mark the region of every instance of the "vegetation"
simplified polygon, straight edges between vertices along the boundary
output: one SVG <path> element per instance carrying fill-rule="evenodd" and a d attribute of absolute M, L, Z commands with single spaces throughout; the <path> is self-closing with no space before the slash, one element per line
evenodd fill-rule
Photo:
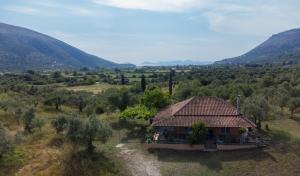
<path fill-rule="evenodd" d="M 0 123 L 0 159 L 1 159 L 3 155 L 12 149 L 13 145 L 13 139 L 10 135 L 7 129 Z"/>
<path fill-rule="evenodd" d="M 208 132 L 208 130 L 204 122 L 200 121 L 196 122 L 192 125 L 192 131 L 190 135 L 189 136 L 189 140 L 191 144 L 202 143 L 206 139 Z"/>
<path fill-rule="evenodd" d="M 271 166 L 280 168 L 288 167 L 289 171 L 282 169 L 277 173 L 286 174 L 296 170 L 292 163 L 298 163 L 299 113 L 298 100 L 300 96 L 300 65 L 288 65 L 281 67 L 267 65 L 256 67 L 214 67 L 208 66 L 198 67 L 194 66 L 174 67 L 170 74 L 170 68 L 164 67 L 151 67 L 147 68 L 110 70 L 100 69 L 91 70 L 85 69 L 74 71 L 45 72 L 33 71 L 15 74 L 7 73 L 0 75 L 0 121 L 6 132 L 1 132 L 1 141 L 9 141 L 11 147 L 6 148 L 0 160 L 0 171 L 6 175 L 23 175 L 27 171 L 37 175 L 119 175 L 123 173 L 127 175 L 124 162 L 120 158 L 120 148 L 115 148 L 117 144 L 124 143 L 132 149 L 146 155 L 146 159 L 154 156 L 141 148 L 141 142 L 145 142 L 145 138 L 149 124 L 148 119 L 154 117 L 156 112 L 173 103 L 195 96 L 217 96 L 235 105 L 237 96 L 241 95 L 242 112 L 259 126 L 265 127 L 268 123 L 268 130 L 264 132 L 272 137 L 274 142 L 269 148 L 258 151 L 214 154 L 207 155 L 202 153 L 185 153 L 175 152 L 170 155 L 169 151 L 156 151 L 161 164 L 161 171 L 163 175 L 183 175 L 184 173 L 210 175 L 240 175 L 244 173 L 253 173 L 259 170 L 263 173 L 272 170 Z M 201 143 L 203 135 L 208 132 L 200 121 L 191 132 L 191 143 Z M 259 168 L 266 165 L 270 165 L 264 172 Z M 147 85 L 142 89 L 142 76 Z M 273 160 L 265 156 L 274 156 L 277 161 Z M 174 174 L 171 168 L 178 168 Z M 238 167 L 242 161 L 244 167 Z M 194 155 L 201 156 L 195 159 Z"/>

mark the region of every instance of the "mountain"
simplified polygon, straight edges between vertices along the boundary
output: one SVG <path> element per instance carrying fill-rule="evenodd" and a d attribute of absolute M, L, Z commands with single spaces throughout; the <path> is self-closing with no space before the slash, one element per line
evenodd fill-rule
<path fill-rule="evenodd" d="M 177 66 L 194 65 L 206 65 L 211 64 L 211 62 L 205 61 L 200 61 L 184 60 L 175 60 L 177 61 L 172 61 L 156 62 L 144 62 L 143 61 L 142 66 Z"/>
<path fill-rule="evenodd" d="M 300 27 L 299 29 L 295 29 L 283 32 L 272 36 L 267 40 L 252 50 L 241 56 L 233 58 L 226 59 L 219 61 L 215 62 L 215 64 L 242 64 L 240 65 L 247 64 L 272 64 L 295 63 L 300 63 Z"/>
<path fill-rule="evenodd" d="M 84 67 L 93 68 L 97 67 L 104 68 L 133 67 L 133 65 L 127 64 L 118 64 L 98 57 L 93 55 L 88 54 L 80 50 L 61 41 L 46 35 L 24 28 L 10 25 L 2 23 L 0 23 L 0 70 L 16 70 L 39 69 L 58 69 L 65 68 L 76 69 Z"/>

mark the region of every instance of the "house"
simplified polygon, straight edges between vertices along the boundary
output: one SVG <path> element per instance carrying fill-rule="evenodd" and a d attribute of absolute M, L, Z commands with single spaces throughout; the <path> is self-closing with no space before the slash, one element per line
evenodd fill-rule
<path fill-rule="evenodd" d="M 214 144 L 242 144 L 255 141 L 254 132 L 255 134 L 256 125 L 244 116 L 240 111 L 240 97 L 237 98 L 237 108 L 230 103 L 222 99 L 215 97 L 194 97 L 169 106 L 157 113 L 157 115 L 153 118 L 151 126 L 155 129 L 157 135 L 159 133 L 158 143 L 168 143 L 172 142 L 179 143 L 186 143 L 188 136 L 191 132 L 191 128 L 194 123 L 200 120 L 205 123 L 208 130 L 207 140 Z"/>

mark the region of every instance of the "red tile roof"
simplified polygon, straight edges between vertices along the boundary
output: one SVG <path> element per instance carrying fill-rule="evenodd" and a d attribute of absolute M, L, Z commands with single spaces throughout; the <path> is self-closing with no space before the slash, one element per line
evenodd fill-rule
<path fill-rule="evenodd" d="M 242 115 L 238 113 L 237 108 L 231 104 L 222 99 L 215 97 L 194 97 L 178 103 L 177 103 L 166 108 L 162 110 L 154 117 L 153 126 L 170 126 L 191 127 L 196 121 L 201 120 L 209 127 L 255 127 L 255 124 L 250 121 Z"/>

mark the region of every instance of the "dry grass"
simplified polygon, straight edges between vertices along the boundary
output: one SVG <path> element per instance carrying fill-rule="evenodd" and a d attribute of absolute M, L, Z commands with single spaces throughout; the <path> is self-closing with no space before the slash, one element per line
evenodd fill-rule
<path fill-rule="evenodd" d="M 79 91 L 83 91 L 90 92 L 94 94 L 97 94 L 102 92 L 110 88 L 114 88 L 116 87 L 120 88 L 123 86 L 119 85 L 113 85 L 105 83 L 97 83 L 93 85 L 80 86 L 68 87 L 65 88 L 68 90 Z"/>

